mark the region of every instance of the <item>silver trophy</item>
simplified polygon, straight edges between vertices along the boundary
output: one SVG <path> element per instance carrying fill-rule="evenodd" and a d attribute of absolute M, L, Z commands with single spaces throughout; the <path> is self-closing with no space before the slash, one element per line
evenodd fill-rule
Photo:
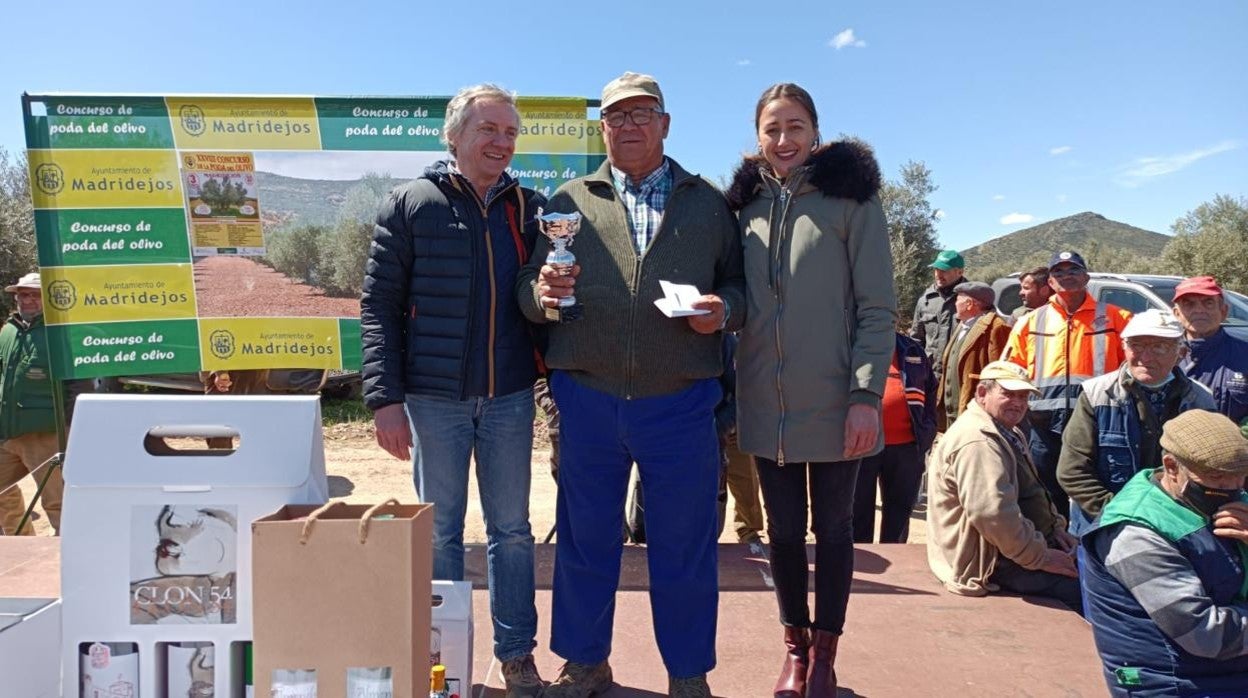
<path fill-rule="evenodd" d="M 579 231 L 582 218 L 581 213 L 549 213 L 545 215 L 540 207 L 537 211 L 537 218 L 541 232 L 548 238 L 553 248 L 546 257 L 546 263 L 562 275 L 570 275 L 577 259 L 567 248 L 571 245 L 575 236 Z M 574 295 L 559 299 L 556 308 L 560 321 L 572 321 L 582 317 L 583 306 L 579 304 Z"/>

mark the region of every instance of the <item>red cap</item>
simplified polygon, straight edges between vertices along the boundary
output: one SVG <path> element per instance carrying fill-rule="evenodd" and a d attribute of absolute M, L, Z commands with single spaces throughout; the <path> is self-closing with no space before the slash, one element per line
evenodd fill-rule
<path fill-rule="evenodd" d="M 1216 296 L 1222 295 L 1222 290 L 1218 285 L 1213 276 L 1199 276 L 1185 279 L 1178 284 L 1175 289 L 1174 300 L 1177 301 L 1181 297 L 1187 295 Z"/>

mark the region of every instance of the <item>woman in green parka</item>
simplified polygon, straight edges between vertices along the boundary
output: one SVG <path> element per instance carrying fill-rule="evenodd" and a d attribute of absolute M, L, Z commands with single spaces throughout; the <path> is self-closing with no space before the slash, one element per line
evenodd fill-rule
<path fill-rule="evenodd" d="M 739 447 L 755 457 L 767 513 L 772 567 L 787 654 L 774 693 L 779 698 L 835 696 L 836 692 L 835 659 L 849 597 L 853 562 L 852 511 L 858 461 L 882 450 L 880 404 L 892 355 L 896 310 L 888 236 L 879 197 L 880 172 L 870 148 L 856 140 L 820 145 L 817 110 L 810 95 L 798 85 L 783 83 L 767 88 L 757 103 L 755 118 L 759 154 L 747 157 L 736 172 L 727 197 L 740 218 L 747 284 L 746 320 L 737 357 Z M 815 535 L 815 612 L 813 622 L 807 601 L 806 533 L 808 518 Z"/>

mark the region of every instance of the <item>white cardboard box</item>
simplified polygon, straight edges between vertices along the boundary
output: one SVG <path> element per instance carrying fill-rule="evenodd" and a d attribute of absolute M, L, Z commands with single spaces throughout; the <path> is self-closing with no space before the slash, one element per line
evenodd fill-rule
<path fill-rule="evenodd" d="M 440 638 L 440 662 L 445 666 L 448 688 L 452 698 L 469 698 L 472 688 L 473 644 L 474 636 L 471 582 L 461 581 L 457 582 L 434 580 L 432 584 L 433 602 L 431 628 L 431 660 L 436 660 L 434 637 Z"/>
<path fill-rule="evenodd" d="M 169 673 L 167 645 L 174 642 L 213 642 L 213 665 L 207 669 L 220 696 L 228 696 L 241 684 L 243 643 L 252 641 L 251 521 L 287 504 L 321 504 L 328 498 L 319 404 L 316 396 L 249 396 L 245 397 L 84 395 L 77 402 L 64 465 L 65 489 L 61 550 L 63 625 L 61 652 L 66 697 L 79 695 L 80 648 L 96 642 L 136 643 L 139 651 L 138 698 L 163 697 Z M 234 432 L 241 438 L 237 450 L 225 455 L 162 454 L 150 435 L 184 436 L 180 443 L 198 449 L 202 435 Z"/>
<path fill-rule="evenodd" d="M 28 698 L 59 698 L 61 694 L 60 646 L 61 636 L 61 602 L 57 599 L 35 598 L 0 598 L 0 690 L 3 694 Z"/>

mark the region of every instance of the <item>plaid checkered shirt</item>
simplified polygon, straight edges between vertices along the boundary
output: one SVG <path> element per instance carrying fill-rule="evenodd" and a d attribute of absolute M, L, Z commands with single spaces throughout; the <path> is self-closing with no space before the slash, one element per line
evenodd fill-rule
<path fill-rule="evenodd" d="M 662 216 L 673 187 L 674 179 L 669 162 L 665 156 L 661 166 L 641 180 L 639 184 L 633 184 L 631 178 L 622 171 L 612 165 L 611 172 L 614 186 L 624 205 L 629 225 L 633 235 L 635 249 L 639 255 L 643 254 L 660 227 Z"/>

